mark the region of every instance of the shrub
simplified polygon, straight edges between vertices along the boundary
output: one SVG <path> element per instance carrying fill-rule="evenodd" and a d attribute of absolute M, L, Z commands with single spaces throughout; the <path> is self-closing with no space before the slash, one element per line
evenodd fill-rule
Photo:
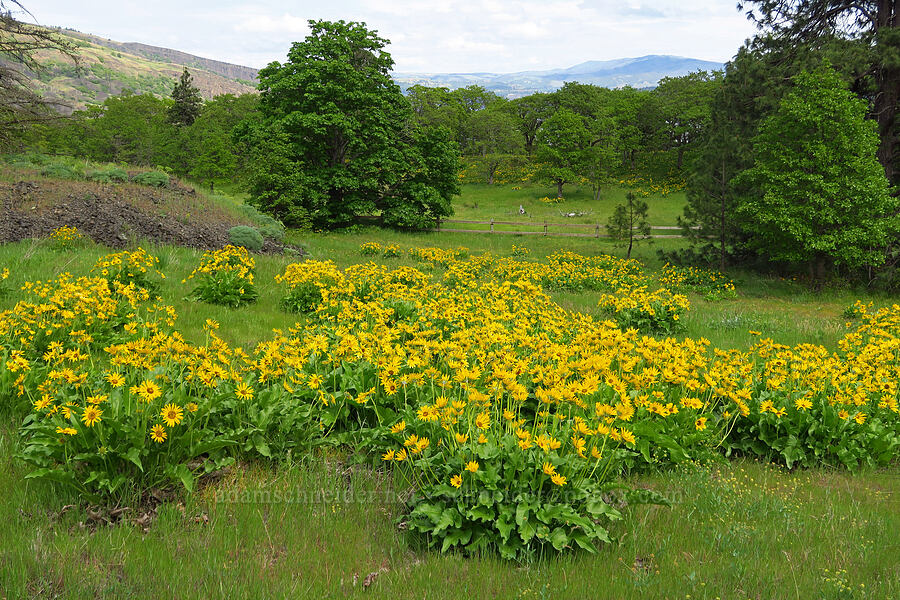
<path fill-rule="evenodd" d="M 284 225 L 277 221 L 272 220 L 275 222 L 262 225 L 259 227 L 259 231 L 262 237 L 273 240 L 277 242 L 282 242 L 286 232 Z"/>
<path fill-rule="evenodd" d="M 360 253 L 365 256 L 376 256 L 382 253 L 382 247 L 379 243 L 375 242 L 364 242 L 360 247 Z"/>
<path fill-rule="evenodd" d="M 702 295 L 709 300 L 716 300 L 728 298 L 735 298 L 736 294 L 734 282 L 724 274 L 718 271 L 692 267 L 681 267 L 665 263 L 659 278 L 661 285 L 674 291 L 694 291 Z"/>
<path fill-rule="evenodd" d="M 84 237 L 76 227 L 63 226 L 56 229 L 51 233 L 50 237 L 53 249 L 60 251 L 67 251 L 72 250 L 82 245 L 84 241 Z"/>
<path fill-rule="evenodd" d="M 254 274 L 255 262 L 244 247 L 228 245 L 221 250 L 205 252 L 201 259 L 200 264 L 183 283 L 197 276 L 198 284 L 188 297 L 192 299 L 236 308 L 256 301 L 259 295 L 254 286 Z"/>
<path fill-rule="evenodd" d="M 231 228 L 228 233 L 230 241 L 232 245 L 239 246 L 253 251 L 257 251 L 261 250 L 264 244 L 263 236 L 254 228 L 249 226 L 240 225 Z"/>
<path fill-rule="evenodd" d="M 349 289 L 345 278 L 332 261 L 320 261 L 309 260 L 299 263 L 293 263 L 287 266 L 284 273 L 275 277 L 276 282 L 288 284 L 288 294 L 280 300 L 282 308 L 288 312 L 303 313 L 313 312 L 320 306 L 324 299 L 338 295 L 346 295 Z"/>
<path fill-rule="evenodd" d="M 602 311 L 613 318 L 621 329 L 633 328 L 646 333 L 655 333 L 670 334 L 683 328 L 681 318 L 690 306 L 686 297 L 680 294 L 675 294 L 665 288 L 650 293 L 644 285 L 636 287 L 624 287 L 613 294 L 603 294 L 599 300 L 599 306 Z"/>
<path fill-rule="evenodd" d="M 403 252 L 400 246 L 396 244 L 389 244 L 391 245 L 384 246 L 382 250 L 382 256 L 385 258 L 399 258 Z"/>
<path fill-rule="evenodd" d="M 152 277 L 153 272 L 160 279 L 164 279 L 165 275 L 158 269 L 159 261 L 155 256 L 149 254 L 142 247 L 136 250 L 109 254 L 98 259 L 91 271 L 92 275 L 99 275 L 110 281 L 111 287 L 115 281 L 126 286 L 130 284 L 153 293 L 159 290 L 160 283 L 157 279 Z"/>
<path fill-rule="evenodd" d="M 128 180 L 128 176 L 127 172 L 120 168 L 116 167 L 111 167 L 106 169 L 100 169 L 88 171 L 85 176 L 89 180 L 103 183 L 120 182 L 125 182 Z"/>
<path fill-rule="evenodd" d="M 169 176 L 165 173 L 158 171 L 147 171 L 136 174 L 132 177 L 132 181 L 139 184 L 155 187 L 167 187 L 170 182 Z"/>
<path fill-rule="evenodd" d="M 81 179 L 83 176 L 81 170 L 71 165 L 59 162 L 54 162 L 44 166 L 41 170 L 41 175 L 49 177 L 68 179 Z"/>
<path fill-rule="evenodd" d="M 263 237 L 279 242 L 283 241 L 286 230 L 282 222 L 260 211 L 252 205 L 243 204 L 238 208 L 255 223 Z"/>

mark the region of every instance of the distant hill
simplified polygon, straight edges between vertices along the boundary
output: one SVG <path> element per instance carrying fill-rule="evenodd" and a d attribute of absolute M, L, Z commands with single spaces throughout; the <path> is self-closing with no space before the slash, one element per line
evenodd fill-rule
<path fill-rule="evenodd" d="M 453 89 L 470 85 L 479 85 L 502 96 L 513 98 L 540 92 L 549 92 L 559 88 L 568 80 L 611 88 L 629 85 L 638 88 L 655 87 L 663 77 L 684 75 L 699 70 L 720 70 L 724 68 L 723 63 L 666 55 L 649 55 L 640 57 L 601 61 L 588 61 L 568 68 L 539 71 L 526 71 L 506 74 L 484 73 L 393 73 L 394 80 L 405 89 L 416 84 L 432 87 L 443 86 Z"/>
<path fill-rule="evenodd" d="M 255 92 L 257 69 L 204 58 L 174 50 L 135 43 L 123 43 L 66 29 L 58 29 L 56 33 L 68 38 L 77 48 L 79 62 L 77 66 L 68 59 L 46 51 L 37 52 L 36 57 L 45 69 L 32 75 L 37 90 L 44 96 L 65 103 L 65 112 L 104 102 L 107 97 L 120 94 L 125 88 L 137 93 L 151 93 L 160 96 L 169 96 L 184 67 L 189 69 L 202 96 L 207 99 L 219 95 L 229 93 L 236 95 Z"/>
<path fill-rule="evenodd" d="M 102 102 L 108 97 L 129 89 L 136 93 L 149 93 L 168 97 L 184 66 L 189 69 L 202 96 L 208 98 L 227 93 L 239 94 L 256 92 L 258 69 L 201 57 L 176 50 L 139 43 L 124 43 L 68 29 L 55 29 L 78 47 L 79 66 L 64 58 L 44 51 L 37 53 L 37 59 L 47 67 L 44 71 L 32 74 L 39 92 L 46 97 L 63 102 L 67 107 L 66 112 Z M 494 73 L 393 73 L 393 78 L 404 90 L 416 84 L 433 87 L 442 86 L 453 89 L 470 85 L 479 85 L 502 96 L 513 98 L 537 92 L 551 92 L 570 80 L 607 87 L 631 86 L 639 88 L 654 87 L 662 77 L 682 75 L 699 70 L 716 70 L 724 68 L 722 63 L 667 55 L 649 55 L 640 57 L 601 61 L 588 61 L 568 68 L 500 74 Z"/>

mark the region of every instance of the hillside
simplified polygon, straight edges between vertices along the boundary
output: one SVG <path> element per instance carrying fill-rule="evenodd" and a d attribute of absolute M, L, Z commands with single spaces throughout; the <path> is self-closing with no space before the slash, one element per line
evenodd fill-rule
<path fill-rule="evenodd" d="M 581 83 L 613 88 L 629 85 L 636 88 L 655 87 L 662 77 L 683 75 L 700 70 L 719 70 L 724 67 L 723 63 L 666 55 L 649 55 L 635 58 L 626 58 L 604 61 L 588 61 L 568 68 L 539 71 L 527 71 L 503 74 L 487 73 L 394 73 L 394 79 L 405 89 L 416 84 L 432 87 L 443 86 L 453 89 L 470 85 L 479 85 L 502 96 L 519 97 L 538 92 L 549 92 L 559 88 L 567 81 L 577 81 Z"/>
<path fill-rule="evenodd" d="M 139 43 L 127 43 L 66 29 L 56 29 L 58 33 L 77 46 L 80 62 L 78 66 L 58 55 L 47 52 L 37 53 L 37 59 L 47 67 L 44 71 L 32 74 L 39 92 L 46 97 L 65 102 L 69 111 L 100 103 L 108 97 L 129 89 L 136 93 L 149 93 L 168 97 L 183 67 L 189 68 L 203 97 L 208 98 L 227 93 L 238 94 L 255 92 L 257 69 L 202 57 L 176 50 Z M 393 78 L 404 90 L 413 85 L 444 86 L 452 89 L 472 85 L 479 85 L 502 96 L 513 98 L 537 92 L 551 92 L 570 80 L 607 87 L 654 87 L 662 77 L 683 75 L 698 70 L 716 70 L 724 67 L 721 63 L 667 55 L 649 55 L 640 57 L 601 61 L 588 61 L 567 68 L 509 73 L 393 73 Z"/>
<path fill-rule="evenodd" d="M 103 102 L 107 97 L 120 94 L 125 88 L 137 93 L 150 93 L 162 96 L 169 95 L 184 66 L 188 67 L 203 98 L 229 93 L 236 95 L 255 92 L 255 69 L 208 59 L 173 50 L 140 44 L 122 43 L 68 30 L 58 30 L 59 34 L 77 46 L 79 61 L 77 66 L 69 60 L 54 53 L 43 51 L 36 54 L 38 61 L 46 67 L 43 71 L 31 74 L 37 89 L 42 95 L 65 103 L 67 112 Z"/>

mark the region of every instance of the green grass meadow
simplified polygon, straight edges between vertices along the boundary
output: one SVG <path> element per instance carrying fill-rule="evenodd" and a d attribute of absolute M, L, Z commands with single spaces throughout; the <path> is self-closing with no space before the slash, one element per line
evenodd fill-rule
<path fill-rule="evenodd" d="M 900 598 L 900 465 L 857 473 L 823 468 L 791 471 L 777 465 L 737 459 L 629 478 L 629 485 L 657 490 L 672 500 L 672 506 L 637 507 L 614 529 L 619 540 L 596 555 L 574 553 L 519 565 L 490 555 L 468 557 L 431 550 L 405 531 L 399 507 L 408 489 L 384 471 L 352 463 L 343 451 L 318 451 L 314 455 L 289 457 L 276 464 L 240 463 L 190 496 L 176 495 L 158 506 L 154 517 L 142 525 L 147 506 L 123 506 L 122 522 L 112 525 L 67 490 L 24 478 L 28 468 L 16 460 L 17 422 L 0 413 L 0 598 L 277 598 L 732 599 L 737 600 L 804 599 L 851 600 Z M 735 270 L 738 298 L 711 302 L 693 294 L 682 337 L 707 338 L 714 347 L 746 349 L 762 335 L 784 344 L 811 342 L 834 348 L 847 327 L 843 311 L 858 298 L 881 306 L 894 300 L 844 288 L 813 292 L 801 282 Z M 186 301 L 192 282 L 182 283 L 199 261 L 201 251 L 148 244 L 167 277 L 159 294 L 178 311 L 178 327 L 189 341 L 202 340 L 205 319 L 219 320 L 222 339 L 247 349 L 298 320 L 277 307 L 283 291 L 273 280 L 296 257 L 256 255 L 259 302 L 238 310 Z M 348 234 L 289 231 L 287 241 L 302 245 L 315 260 L 333 260 L 340 268 L 362 262 L 423 267 L 406 257 L 392 259 L 363 257 L 358 246 L 369 241 L 402 246 L 468 247 L 471 254 L 487 252 L 508 257 L 514 245 L 530 248 L 529 259 L 541 259 L 560 249 L 585 254 L 625 254 L 609 240 L 474 233 L 402 233 L 362 227 Z M 586 222 L 604 223 L 626 191 L 610 187 L 595 204 L 588 189 L 570 188 L 563 205 L 541 203 L 550 188 L 467 185 L 455 205 L 457 219 L 521 220 L 507 213 L 522 204 L 535 221 L 559 222 L 558 210 L 594 210 Z M 23 282 L 52 278 L 65 271 L 84 275 L 107 249 L 89 243 L 71 252 L 56 251 L 47 239 L 0 245 L 0 268 L 10 268 L 9 294 L 0 298 L 0 311 L 15 305 Z M 649 199 L 651 224 L 673 225 L 683 206 L 683 193 Z M 667 239 L 638 243 L 633 254 L 652 271 L 662 266 L 655 251 L 680 247 L 685 241 Z M 595 314 L 599 292 L 553 294 L 566 309 Z"/>

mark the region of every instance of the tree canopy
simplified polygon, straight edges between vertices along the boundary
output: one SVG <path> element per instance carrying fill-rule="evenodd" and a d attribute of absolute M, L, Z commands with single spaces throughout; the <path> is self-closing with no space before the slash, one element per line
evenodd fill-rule
<path fill-rule="evenodd" d="M 751 243 L 762 249 L 774 259 L 810 263 L 820 278 L 829 260 L 852 267 L 878 264 L 884 260 L 883 248 L 898 229 L 897 212 L 900 202 L 890 195 L 888 182 L 875 156 L 878 143 L 874 122 L 865 120 L 866 104 L 851 93 L 836 72 L 827 64 L 811 72 L 802 72 L 794 78 L 794 86 L 782 100 L 777 110 L 763 121 L 753 143 L 755 162 L 753 167 L 743 172 L 738 178 L 751 182 L 762 193 L 743 202 L 738 211 L 746 218 L 746 227 L 754 236 Z"/>
<path fill-rule="evenodd" d="M 449 196 L 456 192 L 454 172 L 452 184 L 443 179 L 456 168 L 456 154 L 448 151 L 453 147 L 437 141 L 436 136 L 448 137 L 445 130 L 438 129 L 426 136 L 416 133 L 411 107 L 389 75 L 394 61 L 384 49 L 388 42 L 359 22 L 310 21 L 310 34 L 302 41 L 293 44 L 285 63 L 273 62 L 259 72 L 263 124 L 248 134 L 258 158 L 250 191 L 254 202 L 289 222 L 307 222 L 324 228 L 349 224 L 355 216 L 398 209 L 398 198 L 416 199 L 424 217 L 433 219 L 450 213 Z M 428 155 L 428 149 L 436 150 L 442 160 L 450 161 L 446 169 L 433 164 L 427 172 L 439 179 L 423 178 L 423 163 L 435 158 Z M 387 221 L 402 226 L 407 220 L 384 214 Z"/>
<path fill-rule="evenodd" d="M 174 87 L 171 96 L 173 103 L 170 108 L 168 117 L 170 122 L 176 125 L 183 126 L 190 126 L 200 114 L 202 105 L 202 99 L 198 88 L 193 85 L 193 79 L 187 68 L 185 67 L 179 81 Z"/>

